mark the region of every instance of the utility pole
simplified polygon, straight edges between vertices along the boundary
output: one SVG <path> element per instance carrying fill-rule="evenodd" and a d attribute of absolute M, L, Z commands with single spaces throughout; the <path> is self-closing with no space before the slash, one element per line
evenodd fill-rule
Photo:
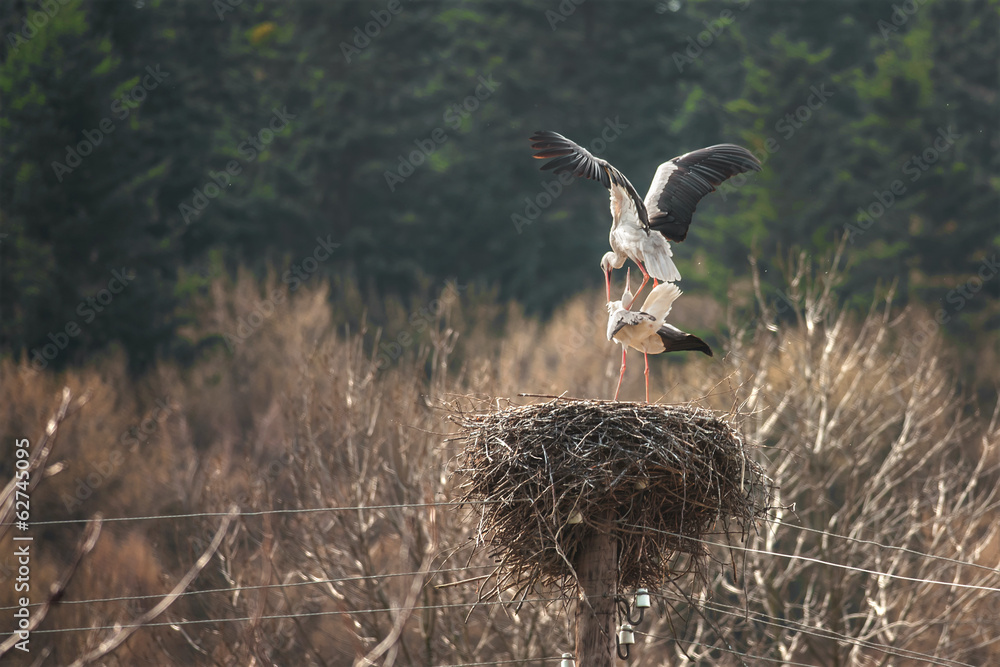
<path fill-rule="evenodd" d="M 578 576 L 578 602 L 576 614 L 576 667 L 613 667 L 616 656 L 615 634 L 617 570 L 617 551 L 615 539 L 611 536 L 612 516 L 610 512 L 595 523 L 598 527 L 582 545 L 575 566 Z"/>

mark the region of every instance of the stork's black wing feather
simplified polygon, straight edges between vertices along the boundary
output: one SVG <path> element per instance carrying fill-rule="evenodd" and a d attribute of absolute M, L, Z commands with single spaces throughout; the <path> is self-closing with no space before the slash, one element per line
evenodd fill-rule
<path fill-rule="evenodd" d="M 537 131 L 530 138 L 532 147 L 536 152 L 533 157 L 540 159 L 556 158 L 541 166 L 541 170 L 552 170 L 554 174 L 570 173 L 575 176 L 597 181 L 610 190 L 615 185 L 624 188 L 634 202 L 644 227 L 648 227 L 648 218 L 644 203 L 634 187 L 623 174 L 606 160 L 596 157 L 586 149 L 558 133 L 550 131 Z"/>
<path fill-rule="evenodd" d="M 761 170 L 761 162 L 745 148 L 731 144 L 721 144 L 690 152 L 662 164 L 657 170 L 645 199 L 650 228 L 659 231 L 671 241 L 683 241 L 686 237 L 694 211 L 701 198 L 715 190 L 717 186 L 729 178 L 743 172 Z"/>

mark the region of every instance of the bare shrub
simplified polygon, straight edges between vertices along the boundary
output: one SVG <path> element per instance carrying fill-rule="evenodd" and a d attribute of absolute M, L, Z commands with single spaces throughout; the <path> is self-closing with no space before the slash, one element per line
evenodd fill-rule
<path fill-rule="evenodd" d="M 207 568 L 155 627 L 140 630 L 104 661 L 108 664 L 450 665 L 511 659 L 537 665 L 571 647 L 570 610 L 545 588 L 534 588 L 520 604 L 476 604 L 478 584 L 497 564 L 468 548 L 477 528 L 473 516 L 458 509 L 451 464 L 458 451 L 443 405 L 459 396 L 518 398 L 520 392 L 608 398 L 617 377 L 618 355 L 604 337 L 600 294 L 579 295 L 543 324 L 481 296 L 439 299 L 433 315 L 417 321 L 406 315 L 429 305 L 386 306 L 389 330 L 347 327 L 338 307 L 360 308 L 365 300 L 342 284 L 334 287 L 347 301 L 330 304 L 326 285 L 306 285 L 278 303 L 244 336 L 225 341 L 281 284 L 274 275 L 262 285 L 244 275 L 215 280 L 187 333 L 195 341 L 217 333 L 219 345 L 188 368 L 164 363 L 142 378 L 129 378 L 114 356 L 61 374 L 34 374 L 23 364 L 0 359 L 0 465 L 7 466 L 14 437 L 38 437 L 63 385 L 91 398 L 84 411 L 66 420 L 55 457 L 64 467 L 40 485 L 32 502 L 34 521 L 89 518 L 224 513 L 233 502 L 244 512 Z M 651 359 L 651 382 L 666 400 L 750 413 L 741 426 L 746 440 L 759 445 L 759 463 L 778 486 L 777 509 L 744 544 L 704 544 L 715 560 L 701 585 L 661 590 L 632 651 L 632 665 L 754 663 L 756 658 L 812 664 L 991 664 L 999 659 L 996 628 L 1000 550 L 996 524 L 1000 416 L 957 387 L 937 337 L 913 345 L 919 313 L 894 313 L 888 297 L 861 319 L 839 308 L 832 295 L 837 272 L 795 259 L 779 314 L 758 291 L 758 318 L 730 335 L 727 356 L 712 360 Z M 106 523 L 98 543 L 40 629 L 57 630 L 130 622 L 155 605 L 190 568 L 219 526 L 219 515 Z M 57 577 L 80 535 L 79 524 L 50 524 L 34 529 L 42 545 L 31 576 L 41 590 Z M 83 654 L 106 630 L 33 634 L 58 665 Z M 641 396 L 641 373 L 626 377 L 625 396 Z M 12 586 L 2 585 L 0 605 L 12 606 Z"/>

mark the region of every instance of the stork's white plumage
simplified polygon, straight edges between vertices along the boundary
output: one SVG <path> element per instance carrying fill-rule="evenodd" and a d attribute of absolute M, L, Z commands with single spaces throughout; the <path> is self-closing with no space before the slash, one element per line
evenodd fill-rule
<path fill-rule="evenodd" d="M 617 400 L 625 370 L 627 349 L 631 347 L 643 352 L 645 364 L 646 402 L 649 402 L 648 378 L 649 374 L 648 355 L 674 351 L 700 351 L 713 357 L 711 349 L 705 342 L 696 336 L 686 333 L 667 323 L 666 318 L 674 302 L 683 292 L 673 283 L 660 284 L 652 289 L 640 311 L 632 311 L 624 304 L 631 303 L 634 298 L 630 290 L 630 273 L 626 274 L 626 286 L 621 300 L 607 303 L 609 315 L 607 331 L 607 338 L 622 344 L 623 352 L 621 370 L 615 396 Z"/>
<path fill-rule="evenodd" d="M 731 144 L 721 144 L 693 151 L 664 162 L 657 169 L 645 199 L 641 199 L 635 188 L 622 173 L 605 160 L 596 156 L 560 134 L 549 131 L 538 131 L 530 138 L 537 159 L 556 158 L 542 166 L 543 170 L 552 170 L 555 174 L 567 173 L 598 181 L 609 189 L 613 222 L 609 237 L 612 250 L 602 257 L 601 266 L 606 278 L 607 298 L 610 303 L 610 274 L 612 269 L 621 268 L 627 259 L 633 259 L 645 277 L 636 295 L 640 292 L 650 277 L 663 282 L 675 282 L 681 277 L 672 259 L 670 241 L 682 242 L 686 237 L 693 214 L 699 201 L 724 181 L 738 173 L 761 170 L 761 162 L 745 148 Z"/>

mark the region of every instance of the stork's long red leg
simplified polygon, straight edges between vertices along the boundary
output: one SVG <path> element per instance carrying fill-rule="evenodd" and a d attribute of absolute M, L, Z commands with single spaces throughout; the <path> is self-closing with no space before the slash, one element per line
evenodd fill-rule
<path fill-rule="evenodd" d="M 646 403 L 649 404 L 649 377 L 648 354 L 644 351 L 645 371 L 645 381 L 646 399 Z"/>
<path fill-rule="evenodd" d="M 640 262 L 636 261 L 637 266 L 639 267 L 644 277 L 644 279 L 639 288 L 635 292 L 631 301 L 625 308 L 631 310 L 632 305 L 650 278 L 650 277 L 643 265 Z"/>
<path fill-rule="evenodd" d="M 615 395 L 614 400 L 617 401 L 625 370 L 626 366 L 626 359 L 627 347 L 623 345 L 623 350 L 622 363 L 621 368 L 620 375 Z"/>

